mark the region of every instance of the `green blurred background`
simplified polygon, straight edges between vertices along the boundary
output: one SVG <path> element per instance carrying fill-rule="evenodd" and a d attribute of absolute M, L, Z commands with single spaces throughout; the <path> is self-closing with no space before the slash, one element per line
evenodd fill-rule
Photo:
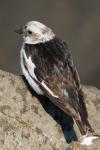
<path fill-rule="evenodd" d="M 81 78 L 82 84 L 88 84 L 93 85 L 99 88 L 100 88 L 100 78 L 99 80 L 100 74 L 100 0 L 8 0 L 10 1 L 4 0 L 0 0 L 0 69 L 1 69 L 17 74 L 21 74 L 19 54 L 22 41 L 22 39 L 13 31 L 17 28 L 18 28 L 23 25 L 28 21 L 32 20 L 36 20 L 41 22 L 52 28 L 53 30 L 56 34 L 67 42 L 71 51 L 77 68 Z"/>

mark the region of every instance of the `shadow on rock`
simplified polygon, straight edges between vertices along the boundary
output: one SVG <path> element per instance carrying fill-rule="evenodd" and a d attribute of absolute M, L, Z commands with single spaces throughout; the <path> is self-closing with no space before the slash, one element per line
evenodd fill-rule
<path fill-rule="evenodd" d="M 23 79 L 26 85 L 30 91 L 33 96 L 37 97 L 43 107 L 48 114 L 53 117 L 56 122 L 61 126 L 63 133 L 67 143 L 70 143 L 74 141 L 78 141 L 78 139 L 76 133 L 75 133 L 73 125 L 74 123 L 72 118 L 57 107 L 50 101 L 47 97 L 39 95 L 30 87 L 24 76 L 22 76 Z"/>

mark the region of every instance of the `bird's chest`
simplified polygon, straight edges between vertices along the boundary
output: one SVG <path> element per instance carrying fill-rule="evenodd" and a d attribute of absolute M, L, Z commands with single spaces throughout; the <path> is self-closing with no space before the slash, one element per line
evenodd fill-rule
<path fill-rule="evenodd" d="M 21 66 L 22 72 L 24 75 L 26 79 L 30 85 L 35 91 L 37 93 L 43 95 L 43 93 L 39 86 L 35 81 L 36 80 L 37 80 L 36 76 L 34 72 L 34 71 L 36 67 L 34 63 L 32 62 L 31 57 L 32 56 L 27 56 L 25 51 L 24 46 L 22 46 L 21 53 L 20 52 L 21 62 Z"/>

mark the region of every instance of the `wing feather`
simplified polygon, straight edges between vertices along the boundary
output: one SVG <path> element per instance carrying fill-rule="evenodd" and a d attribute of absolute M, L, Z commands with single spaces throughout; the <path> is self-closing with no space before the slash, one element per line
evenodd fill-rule
<path fill-rule="evenodd" d="M 37 83 L 48 98 L 56 105 L 65 112 L 69 114 L 71 116 L 77 119 L 79 119 L 80 116 L 79 113 L 83 113 L 84 111 L 87 117 L 87 113 L 84 101 L 84 98 L 80 83 L 80 80 L 76 69 L 74 66 L 72 58 L 68 49 L 63 41 L 57 38 L 54 39 L 46 43 L 37 44 L 33 46 L 31 45 L 26 45 L 26 49 L 28 50 L 28 57 L 31 55 L 32 60 L 36 66 L 34 70 L 34 74 L 35 74 L 37 79 L 36 81 Z M 33 78 L 35 81 L 34 77 Z"/>
<path fill-rule="evenodd" d="M 75 67 L 74 66 L 73 61 L 71 55 L 70 56 L 68 60 L 68 64 L 73 75 L 73 78 L 75 82 L 75 86 L 78 94 L 80 107 L 82 114 L 83 118 L 85 115 L 85 118 L 88 118 L 88 115 L 85 103 L 84 93 L 83 93 L 81 85 L 79 76 L 77 71 Z"/>

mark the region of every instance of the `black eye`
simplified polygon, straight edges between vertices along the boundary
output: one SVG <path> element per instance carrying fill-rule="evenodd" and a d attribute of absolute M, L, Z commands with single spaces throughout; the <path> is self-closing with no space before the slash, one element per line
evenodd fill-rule
<path fill-rule="evenodd" d="M 28 34 L 32 34 L 32 31 L 28 30 Z"/>

